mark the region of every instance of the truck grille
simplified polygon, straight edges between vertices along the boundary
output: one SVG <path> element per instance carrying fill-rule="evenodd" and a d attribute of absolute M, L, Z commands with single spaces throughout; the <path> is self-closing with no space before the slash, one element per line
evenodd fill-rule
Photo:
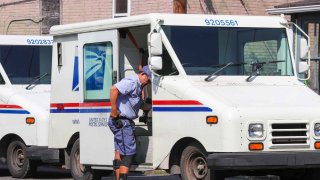
<path fill-rule="evenodd" d="M 271 138 L 269 142 L 271 143 L 270 148 L 279 149 L 284 148 L 282 149 L 289 148 L 300 148 L 309 147 L 309 124 L 307 123 L 271 123 Z"/>

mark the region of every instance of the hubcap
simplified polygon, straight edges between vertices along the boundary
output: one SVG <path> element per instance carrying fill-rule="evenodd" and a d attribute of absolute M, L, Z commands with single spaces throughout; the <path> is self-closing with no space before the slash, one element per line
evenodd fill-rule
<path fill-rule="evenodd" d="M 21 168 L 23 166 L 24 162 L 24 154 L 23 149 L 19 146 L 18 146 L 14 149 L 13 156 L 13 162 L 15 166 Z"/>
<path fill-rule="evenodd" d="M 197 179 L 203 179 L 207 174 L 208 170 L 206 160 L 201 156 L 197 156 L 191 159 L 191 161 L 190 166 L 191 164 L 192 171 L 194 175 Z"/>

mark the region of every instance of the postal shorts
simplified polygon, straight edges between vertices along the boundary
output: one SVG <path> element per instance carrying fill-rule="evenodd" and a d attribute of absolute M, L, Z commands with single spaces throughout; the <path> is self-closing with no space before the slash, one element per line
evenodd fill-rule
<path fill-rule="evenodd" d="M 109 118 L 108 125 L 110 129 L 114 135 L 114 142 L 115 150 L 119 150 L 120 154 L 123 155 L 132 155 L 136 154 L 136 140 L 134 134 L 134 132 L 135 126 L 133 121 L 128 119 L 122 118 L 119 119 L 123 122 L 123 127 L 121 128 L 116 128 L 114 124 L 112 118 Z"/>

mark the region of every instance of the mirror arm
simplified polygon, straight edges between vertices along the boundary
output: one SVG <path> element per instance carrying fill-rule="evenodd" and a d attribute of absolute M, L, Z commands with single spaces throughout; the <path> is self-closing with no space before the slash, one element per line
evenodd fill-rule
<path fill-rule="evenodd" d="M 304 32 L 299 26 L 292 22 L 288 22 L 288 24 L 295 26 L 307 39 L 308 50 L 307 61 L 308 66 L 309 64 L 309 69 L 307 73 L 307 77 L 305 78 L 299 78 L 298 76 L 298 79 L 303 81 L 304 80 L 308 80 L 310 77 L 311 70 L 310 67 L 310 38 L 307 33 Z M 298 74 L 298 71 L 297 72 Z"/>
<path fill-rule="evenodd" d="M 157 25 L 160 29 L 160 25 L 159 25 L 162 21 L 163 23 L 163 19 L 156 19 L 155 23 L 151 28 L 149 33 L 148 34 L 149 38 L 148 36 L 148 39 L 151 39 L 152 34 L 159 31 L 160 30 L 155 29 L 157 28 Z M 151 68 L 150 67 L 151 48 L 151 42 L 148 42 L 148 50 L 149 48 L 148 55 L 149 55 L 148 58 L 149 56 L 148 60 L 148 64 L 149 68 L 152 73 L 153 74 L 159 77 L 161 77 L 161 75 L 157 73 Z"/>

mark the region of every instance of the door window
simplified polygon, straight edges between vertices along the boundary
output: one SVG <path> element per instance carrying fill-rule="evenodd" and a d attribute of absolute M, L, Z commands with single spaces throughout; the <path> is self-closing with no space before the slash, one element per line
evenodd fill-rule
<path fill-rule="evenodd" d="M 84 62 L 84 100 L 104 100 L 110 98 L 110 89 L 112 85 L 112 79 L 113 79 L 112 75 L 113 67 L 112 69 L 113 50 L 111 42 L 106 42 L 102 43 L 96 43 L 88 44 L 84 45 L 84 58 L 83 56 Z"/>

